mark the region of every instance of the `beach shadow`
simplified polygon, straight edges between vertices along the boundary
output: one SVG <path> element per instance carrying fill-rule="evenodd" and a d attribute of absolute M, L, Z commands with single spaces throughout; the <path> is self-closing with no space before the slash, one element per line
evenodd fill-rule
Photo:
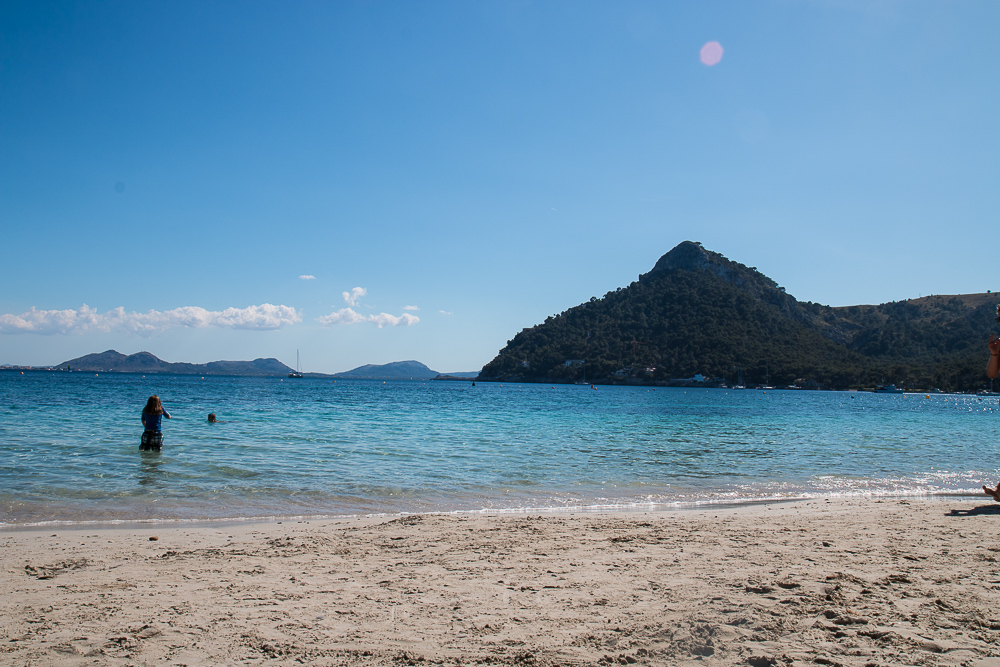
<path fill-rule="evenodd" d="M 968 509 L 953 509 L 945 515 L 947 516 L 961 517 L 972 516 L 991 516 L 1000 515 L 1000 505 L 996 504 L 984 505 L 978 506 Z"/>

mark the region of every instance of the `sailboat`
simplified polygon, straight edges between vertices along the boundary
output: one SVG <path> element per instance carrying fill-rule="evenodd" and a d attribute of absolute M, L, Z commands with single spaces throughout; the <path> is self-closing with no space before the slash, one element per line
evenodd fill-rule
<path fill-rule="evenodd" d="M 302 378 L 303 376 L 301 371 L 299 355 L 299 351 L 297 348 L 296 355 L 296 367 L 295 371 L 289 373 L 288 376 L 290 378 Z"/>
<path fill-rule="evenodd" d="M 731 388 L 738 390 L 742 390 L 746 388 L 744 383 L 741 366 L 737 366 L 738 370 L 738 377 L 737 384 Z"/>
<path fill-rule="evenodd" d="M 772 390 L 775 388 L 769 385 L 769 367 L 768 362 L 765 362 L 765 384 L 758 387 L 758 389 L 765 390 Z"/>

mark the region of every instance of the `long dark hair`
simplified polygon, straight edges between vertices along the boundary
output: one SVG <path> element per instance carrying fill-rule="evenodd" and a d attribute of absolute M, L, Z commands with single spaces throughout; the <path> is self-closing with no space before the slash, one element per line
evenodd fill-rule
<path fill-rule="evenodd" d="M 163 408 L 160 399 L 156 394 L 149 397 L 146 405 L 143 410 L 144 414 L 162 415 L 165 412 Z"/>

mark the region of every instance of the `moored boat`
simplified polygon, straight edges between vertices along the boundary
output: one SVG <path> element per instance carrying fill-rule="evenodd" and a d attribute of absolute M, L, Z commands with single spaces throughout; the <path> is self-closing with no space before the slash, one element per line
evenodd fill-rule
<path fill-rule="evenodd" d="M 288 377 L 291 378 L 300 378 L 304 377 L 301 371 L 300 364 L 299 356 L 299 352 L 297 349 L 296 356 L 296 367 L 295 371 L 289 372 Z"/>

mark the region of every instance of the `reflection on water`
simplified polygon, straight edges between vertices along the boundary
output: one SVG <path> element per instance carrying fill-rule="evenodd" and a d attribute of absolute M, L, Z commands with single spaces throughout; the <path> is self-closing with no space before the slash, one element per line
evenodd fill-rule
<path fill-rule="evenodd" d="M 154 488 L 161 485 L 163 480 L 160 469 L 164 462 L 161 450 L 139 450 L 139 457 L 140 469 L 138 477 L 138 482 L 139 486 Z"/>

